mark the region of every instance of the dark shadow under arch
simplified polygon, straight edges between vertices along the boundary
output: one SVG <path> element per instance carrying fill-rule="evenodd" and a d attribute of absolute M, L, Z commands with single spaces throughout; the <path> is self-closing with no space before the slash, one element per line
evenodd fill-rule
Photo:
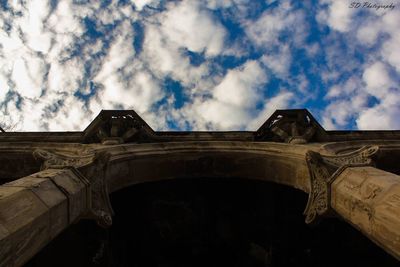
<path fill-rule="evenodd" d="M 269 182 L 241 178 L 190 177 L 186 178 L 144 183 L 128 187 L 112 193 L 110 197 L 115 213 L 113 226 L 107 230 L 99 228 L 92 221 L 83 221 L 70 227 L 31 260 L 26 266 L 140 266 L 144 267 L 175 266 L 308 266 L 397 266 L 397 262 L 356 230 L 347 224 L 336 219 L 325 220 L 313 228 L 305 225 L 302 212 L 307 200 L 307 194 L 293 188 Z"/>

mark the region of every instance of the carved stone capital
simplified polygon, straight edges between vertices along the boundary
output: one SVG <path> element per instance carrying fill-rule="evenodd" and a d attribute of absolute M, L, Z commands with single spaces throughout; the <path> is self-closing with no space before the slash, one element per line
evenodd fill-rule
<path fill-rule="evenodd" d="M 56 169 L 68 167 L 68 166 L 73 167 L 80 167 L 89 164 L 93 161 L 93 155 L 89 154 L 80 156 L 73 155 L 69 155 L 54 151 L 41 149 L 37 149 L 33 152 L 33 156 L 38 160 L 42 160 L 43 162 L 40 170 L 52 169 Z"/>
<path fill-rule="evenodd" d="M 100 226 L 107 227 L 111 226 L 113 211 L 109 199 L 107 185 L 105 180 L 108 163 L 110 156 L 108 152 L 101 152 L 95 155 L 94 154 L 78 156 L 74 156 L 63 154 L 58 152 L 40 149 L 36 149 L 33 153 L 35 158 L 43 161 L 41 168 L 41 170 L 52 169 L 73 168 L 76 172 L 80 172 L 76 168 L 88 165 L 92 165 L 91 171 L 86 178 L 89 182 L 88 187 L 90 194 L 90 198 L 91 202 L 89 206 L 88 217 L 92 219 L 95 219 Z"/>
<path fill-rule="evenodd" d="M 372 156 L 378 152 L 379 148 L 378 146 L 365 146 L 365 147 L 350 153 L 339 155 L 330 156 L 322 155 L 313 151 L 308 151 L 306 155 L 306 159 L 309 170 L 310 180 L 310 191 L 307 205 L 304 213 L 306 217 L 305 220 L 307 224 L 315 223 L 320 216 L 329 216 L 331 213 L 330 201 L 331 185 L 337 176 L 346 168 L 352 166 L 367 166 L 373 164 Z"/>

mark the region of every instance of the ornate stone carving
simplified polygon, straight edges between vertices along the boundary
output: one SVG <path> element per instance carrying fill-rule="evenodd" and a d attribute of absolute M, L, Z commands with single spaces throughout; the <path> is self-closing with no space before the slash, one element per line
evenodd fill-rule
<path fill-rule="evenodd" d="M 330 196 L 331 184 L 335 179 L 346 167 L 353 166 L 364 166 L 373 165 L 372 156 L 378 152 L 379 147 L 375 146 L 366 146 L 354 152 L 345 154 L 332 156 L 325 156 L 313 151 L 308 151 L 306 155 L 306 160 L 308 165 L 310 178 L 310 191 L 307 205 L 304 213 L 306 217 L 305 221 L 309 224 L 316 222 L 319 216 L 328 216 L 330 213 Z"/>
<path fill-rule="evenodd" d="M 373 162 L 371 157 L 378 152 L 379 148 L 378 146 L 366 146 L 358 150 L 346 154 L 331 156 L 324 156 L 324 162 L 334 166 L 340 167 L 344 165 L 369 165 Z"/>
<path fill-rule="evenodd" d="M 85 142 L 92 143 L 100 142 L 106 145 L 112 145 L 135 141 L 144 141 L 152 136 L 153 132 L 149 126 L 133 111 L 103 111 L 99 115 L 88 127 L 85 131 L 84 138 Z"/>
<path fill-rule="evenodd" d="M 108 195 L 107 185 L 105 179 L 108 161 L 110 156 L 109 153 L 101 152 L 97 154 L 83 155 L 81 157 L 62 154 L 51 151 L 41 149 L 37 149 L 32 153 L 36 159 L 43 160 L 41 170 L 67 168 L 72 168 L 82 176 L 82 175 L 76 168 L 88 165 L 93 165 L 92 170 L 86 178 L 90 182 L 88 185 L 91 200 L 89 213 L 88 217 L 95 219 L 100 226 L 106 227 L 111 226 L 113 213 Z"/>
<path fill-rule="evenodd" d="M 90 217 L 94 217 L 99 225 L 103 227 L 108 227 L 112 225 L 112 220 L 113 210 L 109 198 L 108 192 L 107 183 L 105 179 L 108 165 L 110 157 L 110 154 L 106 152 L 101 152 L 97 154 L 94 160 L 94 174 L 89 178 L 91 186 L 92 198 Z"/>
<path fill-rule="evenodd" d="M 38 160 L 42 160 L 43 162 L 40 170 L 63 168 L 69 166 L 76 167 L 80 167 L 89 164 L 93 161 L 93 154 L 89 154 L 80 156 L 61 154 L 63 153 L 47 150 L 41 149 L 37 149 L 33 152 L 33 156 Z"/>
<path fill-rule="evenodd" d="M 329 204 L 329 184 L 331 176 L 329 172 L 323 164 L 323 160 L 320 154 L 312 151 L 307 151 L 306 158 L 310 175 L 310 191 L 307 205 L 304 214 L 306 215 L 305 222 L 309 224 L 315 221 L 317 215 L 322 215 L 328 212 Z"/>
<path fill-rule="evenodd" d="M 317 132 L 323 133 L 324 131 L 322 127 L 321 127 L 307 110 L 278 110 L 262 125 L 255 135 L 255 140 L 263 140 L 283 142 L 294 144 L 303 144 L 311 141 Z"/>

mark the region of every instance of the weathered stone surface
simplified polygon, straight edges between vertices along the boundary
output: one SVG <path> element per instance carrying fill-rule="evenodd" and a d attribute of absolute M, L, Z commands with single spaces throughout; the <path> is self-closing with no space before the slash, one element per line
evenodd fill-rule
<path fill-rule="evenodd" d="M 367 166 L 373 164 L 372 157 L 378 152 L 379 148 L 378 146 L 365 146 L 358 150 L 346 154 L 331 156 L 323 156 L 316 152 L 312 151 L 307 152 L 306 157 L 310 175 L 310 185 L 311 189 L 309 193 L 309 200 L 305 209 L 306 223 L 313 223 L 318 220 L 318 216 L 326 216 L 330 213 L 330 204 L 331 184 L 344 169 L 350 166 Z"/>
<path fill-rule="evenodd" d="M 29 176 L 24 178 L 14 181 L 5 185 L 5 187 L 9 188 L 14 187 L 18 187 L 27 189 L 33 192 L 46 206 L 49 210 L 50 216 L 50 238 L 53 238 L 69 225 L 68 216 L 68 201 L 67 197 L 54 183 L 51 179 L 45 178 L 37 178 L 33 176 Z"/>
<path fill-rule="evenodd" d="M 332 185 L 331 200 L 331 204 L 333 208 L 340 216 L 353 225 L 397 258 L 400 260 L 400 176 L 371 167 L 348 167 L 336 179 Z"/>
<path fill-rule="evenodd" d="M 70 169 L 66 169 L 53 172 L 48 171 L 44 174 L 45 178 L 38 174 L 22 178 L 0 186 L 0 266 L 21 266 L 56 236 L 72 222 L 82 215 L 86 213 L 88 209 L 87 202 L 87 185 L 81 181 L 79 177 Z"/>
<path fill-rule="evenodd" d="M 32 192 L 34 192 L 45 204 L 49 208 L 50 218 L 50 238 L 52 239 L 55 237 L 64 229 L 69 225 L 68 216 L 68 205 L 67 196 L 61 192 L 59 188 L 49 179 L 44 182 L 39 185 L 41 186 L 31 188 Z"/>
<path fill-rule="evenodd" d="M 152 149 L 156 145 L 142 145 L 138 151 L 136 146 L 126 146 L 122 151 L 120 146 L 114 151 L 110 149 L 111 157 L 107 175 L 107 181 L 110 192 L 135 184 L 162 180 L 193 177 L 214 177 L 239 178 L 243 177 L 254 179 L 274 182 L 284 184 L 308 192 L 309 185 L 307 176 L 308 170 L 304 157 L 305 149 L 300 147 L 296 148 L 286 144 L 258 144 L 223 142 L 204 142 L 197 144 L 186 144 L 172 143 L 164 144 L 162 149 Z"/>
<path fill-rule="evenodd" d="M 17 187 L 5 186 L 0 189 L 0 223 L 5 230 L 9 233 L 0 240 L 1 247 L 6 246 L 5 252 L 0 252 L 0 262 L 4 261 L 7 262 L 11 260 L 16 266 L 20 266 L 31 257 L 51 239 L 46 228 L 49 224 L 48 209 L 42 201 L 31 191 L 22 187 Z M 3 255 L 10 253 L 13 255 Z M 9 251 L 7 253 L 7 246 Z"/>
<path fill-rule="evenodd" d="M 90 202 L 88 188 L 88 182 L 85 181 L 85 178 L 79 175 L 71 169 L 66 169 L 62 175 L 50 178 L 64 194 L 68 197 L 69 215 L 69 222 L 71 223 L 75 221 L 81 214 L 82 216 L 82 211 L 88 210 L 90 206 Z"/>

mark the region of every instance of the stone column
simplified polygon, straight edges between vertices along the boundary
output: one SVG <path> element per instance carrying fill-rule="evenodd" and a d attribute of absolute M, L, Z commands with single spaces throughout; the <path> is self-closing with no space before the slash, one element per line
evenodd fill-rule
<path fill-rule="evenodd" d="M 379 147 L 371 147 L 367 146 L 348 154 L 336 155 L 324 155 L 311 151 L 307 152 L 306 159 L 310 174 L 310 189 L 309 198 L 305 212 L 306 218 L 306 223 L 315 223 L 323 216 L 339 216 L 359 230 L 379 246 L 400 260 L 400 176 L 373 167 L 374 163 L 373 157 L 379 152 Z"/>
<path fill-rule="evenodd" d="M 63 169 L 48 169 L 0 186 L 0 266 L 21 266 L 25 263 L 63 230 L 71 224 L 79 219 L 82 215 L 86 214 L 90 206 L 90 190 L 88 181 L 73 167 L 67 167 Z"/>
<path fill-rule="evenodd" d="M 371 167 L 367 166 L 365 167 L 347 167 L 337 176 L 331 185 L 331 206 L 338 215 L 358 229 L 365 235 L 388 252 L 398 259 L 400 259 L 400 176 Z"/>

